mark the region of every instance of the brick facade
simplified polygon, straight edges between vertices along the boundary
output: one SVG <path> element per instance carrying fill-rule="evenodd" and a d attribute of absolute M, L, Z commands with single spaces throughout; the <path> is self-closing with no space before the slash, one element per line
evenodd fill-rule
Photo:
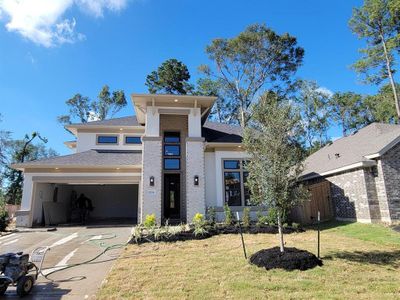
<path fill-rule="evenodd" d="M 205 168 L 204 145 L 204 139 L 200 138 L 194 139 L 188 138 L 186 142 L 186 191 L 187 213 L 187 222 L 191 222 L 195 214 L 198 213 L 205 214 Z M 194 186 L 194 179 L 195 175 L 199 177 L 199 184 Z"/>
<path fill-rule="evenodd" d="M 331 182 L 331 195 L 337 219 L 350 219 L 365 222 L 375 222 L 380 221 L 387 222 L 391 222 L 400 220 L 400 145 L 397 145 L 382 156 L 376 160 L 376 167 L 357 169 L 327 177 L 326 179 Z"/>
<path fill-rule="evenodd" d="M 147 215 L 155 213 L 158 224 L 161 222 L 162 212 L 161 204 L 162 194 L 162 142 L 160 137 L 143 137 L 143 161 L 141 189 L 141 198 L 139 202 L 139 219 L 142 223 Z M 150 177 L 154 177 L 154 186 L 150 186 Z"/>
<path fill-rule="evenodd" d="M 393 220 L 400 220 L 400 144 L 398 144 L 382 156 L 381 161 L 382 163 L 383 179 L 386 191 L 389 214 L 389 217 Z"/>

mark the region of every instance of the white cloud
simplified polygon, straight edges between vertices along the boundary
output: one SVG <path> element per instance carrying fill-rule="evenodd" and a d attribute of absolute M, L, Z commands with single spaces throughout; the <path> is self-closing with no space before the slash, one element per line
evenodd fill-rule
<path fill-rule="evenodd" d="M 102 17 L 105 10 L 115 11 L 119 11 L 125 8 L 128 0 L 0 0 L 0 21 L 6 22 L 6 27 L 9 32 L 17 32 L 35 43 L 46 47 L 50 47 L 67 43 L 72 43 L 84 39 L 84 35 L 75 31 L 76 23 L 75 18 L 62 18 L 66 11 L 75 5 L 92 15 L 96 17 Z"/>
<path fill-rule="evenodd" d="M 127 4 L 127 0 L 99 0 L 95 1 L 91 0 L 76 0 L 77 5 L 80 6 L 83 11 L 88 12 L 93 15 L 97 17 L 102 17 L 105 10 L 109 9 L 108 10 L 116 12 L 121 10 L 125 8 Z"/>
<path fill-rule="evenodd" d="M 319 87 L 317 90 L 321 93 L 323 93 L 330 97 L 333 96 L 334 92 L 329 89 L 325 87 Z"/>

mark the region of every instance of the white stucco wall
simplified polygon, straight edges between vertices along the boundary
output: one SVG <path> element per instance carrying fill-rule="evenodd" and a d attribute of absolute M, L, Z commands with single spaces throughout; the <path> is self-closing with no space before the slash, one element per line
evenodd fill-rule
<path fill-rule="evenodd" d="M 142 150 L 142 144 L 134 144 L 124 145 L 124 136 L 136 136 L 140 137 L 143 135 L 140 133 L 118 133 L 114 134 L 106 133 L 96 133 L 78 132 L 77 137 L 77 143 L 76 152 L 81 152 L 93 149 L 121 150 Z M 96 144 L 97 140 L 97 135 L 103 135 L 101 134 L 108 135 L 118 135 L 118 144 Z"/>
<path fill-rule="evenodd" d="M 146 122 L 145 135 L 149 137 L 157 137 L 159 136 L 160 128 L 160 115 L 159 115 L 157 107 L 147 107 L 146 120 Z"/>
<path fill-rule="evenodd" d="M 188 117 L 188 136 L 191 137 L 201 137 L 201 113 L 200 108 L 192 108 Z"/>
<path fill-rule="evenodd" d="M 205 185 L 206 203 L 206 207 L 215 206 L 217 206 L 216 179 L 215 156 L 215 152 L 205 152 Z"/>

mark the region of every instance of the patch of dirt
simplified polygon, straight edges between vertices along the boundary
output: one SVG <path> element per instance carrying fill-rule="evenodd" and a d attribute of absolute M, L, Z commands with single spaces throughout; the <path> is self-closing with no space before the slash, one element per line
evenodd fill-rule
<path fill-rule="evenodd" d="M 284 253 L 281 253 L 279 247 L 273 247 L 275 248 L 264 249 L 257 252 L 250 257 L 250 262 L 255 265 L 265 268 L 268 270 L 276 268 L 279 268 L 287 270 L 305 270 L 313 268 L 317 266 L 323 266 L 322 260 L 318 259 L 315 255 L 305 250 L 298 249 L 293 247 L 286 247 Z"/>

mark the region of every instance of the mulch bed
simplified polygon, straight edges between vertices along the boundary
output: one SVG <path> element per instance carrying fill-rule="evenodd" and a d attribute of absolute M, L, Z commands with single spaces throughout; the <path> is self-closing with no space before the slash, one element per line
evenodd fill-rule
<path fill-rule="evenodd" d="M 239 227 L 234 225 L 216 224 L 215 226 L 206 228 L 207 234 L 195 236 L 193 229 L 189 231 L 179 233 L 174 235 L 166 236 L 164 235 L 160 236 L 156 239 L 154 235 L 150 235 L 144 236 L 141 240 L 137 242 L 133 239 L 129 242 L 135 244 L 140 244 L 150 242 L 173 242 L 191 240 L 200 240 L 212 237 L 213 236 L 221 234 L 239 234 Z M 246 228 L 242 228 L 242 233 L 256 234 L 260 233 L 277 234 L 278 232 L 278 227 L 271 225 L 263 225 L 259 226 L 255 225 L 251 225 L 250 227 Z M 304 232 L 304 230 L 300 228 L 286 227 L 282 231 L 286 234 L 297 232 Z"/>
<path fill-rule="evenodd" d="M 315 255 L 305 250 L 298 249 L 293 247 L 286 247 L 284 253 L 281 253 L 279 247 L 273 247 L 275 248 L 264 249 L 257 252 L 250 257 L 250 262 L 255 265 L 262 267 L 268 270 L 278 268 L 288 270 L 305 270 L 313 268 L 317 266 L 323 266 L 322 260 L 318 259 Z"/>

